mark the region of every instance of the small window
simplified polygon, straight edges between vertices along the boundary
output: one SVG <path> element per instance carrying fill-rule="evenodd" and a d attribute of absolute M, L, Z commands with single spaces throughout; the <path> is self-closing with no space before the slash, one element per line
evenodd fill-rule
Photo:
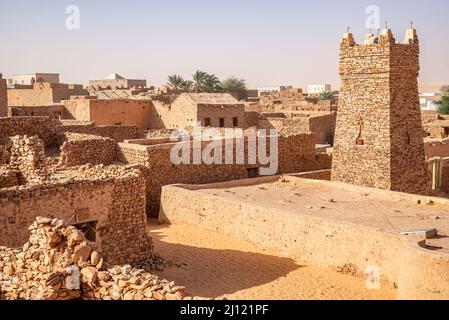
<path fill-rule="evenodd" d="M 219 126 L 220 128 L 224 128 L 225 126 L 225 119 L 224 118 L 220 118 L 219 121 Z"/>
<path fill-rule="evenodd" d="M 205 118 L 204 121 L 204 126 L 206 127 L 210 127 L 211 125 L 211 119 L 209 118 Z"/>
<path fill-rule="evenodd" d="M 238 117 L 233 117 L 233 127 L 238 127 L 239 123 L 238 122 Z"/>

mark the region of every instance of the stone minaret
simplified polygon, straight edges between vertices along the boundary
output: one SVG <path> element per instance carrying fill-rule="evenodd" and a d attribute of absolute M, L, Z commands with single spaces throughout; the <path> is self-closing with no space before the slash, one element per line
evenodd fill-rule
<path fill-rule="evenodd" d="M 0 117 L 6 117 L 7 115 L 7 87 L 6 80 L 2 79 L 0 79 Z"/>
<path fill-rule="evenodd" d="M 418 90 L 419 60 L 419 41 L 415 29 L 408 29 L 403 43 L 396 43 L 391 30 L 386 29 L 378 36 L 368 35 L 363 45 L 356 44 L 351 33 L 345 34 L 340 49 L 340 73 L 342 84 L 339 101 L 332 170 L 332 180 L 358 185 L 417 194 L 429 194 L 431 189 L 431 178 L 426 165 L 423 141 L 423 132 Z"/>

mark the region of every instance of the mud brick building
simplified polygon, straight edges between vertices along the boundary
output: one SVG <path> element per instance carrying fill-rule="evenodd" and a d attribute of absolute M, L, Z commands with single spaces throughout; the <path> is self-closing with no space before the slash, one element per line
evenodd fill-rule
<path fill-rule="evenodd" d="M 403 43 L 397 43 L 390 30 L 384 30 L 380 36 L 368 35 L 364 45 L 356 44 L 351 33 L 345 34 L 340 50 L 340 74 L 342 82 L 337 120 L 333 158 L 332 175 L 333 180 L 352 184 L 410 193 L 425 194 L 430 192 L 430 178 L 425 160 L 422 125 L 418 91 L 419 59 L 419 41 L 415 29 L 408 29 Z"/>
<path fill-rule="evenodd" d="M 8 98 L 8 107 L 32 107 L 51 106 L 60 104 L 62 100 L 69 99 L 71 96 L 88 95 L 88 91 L 84 89 L 82 85 L 74 84 L 69 84 L 38 82 L 31 85 L 16 86 L 7 90 Z"/>

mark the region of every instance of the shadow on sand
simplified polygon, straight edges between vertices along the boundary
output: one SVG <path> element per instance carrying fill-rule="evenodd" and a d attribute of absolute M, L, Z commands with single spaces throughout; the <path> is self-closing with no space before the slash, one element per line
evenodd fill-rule
<path fill-rule="evenodd" d="M 263 285 L 285 276 L 291 272 L 305 266 L 298 265 L 293 259 L 251 252 L 246 252 L 227 249 L 223 250 L 197 247 L 181 244 L 173 244 L 164 241 L 164 237 L 159 230 L 170 226 L 165 225 L 158 226 L 151 224 L 150 233 L 155 245 L 155 251 L 174 264 L 158 274 L 169 280 L 173 280 L 179 285 L 187 286 L 188 295 L 210 298 L 216 298 L 228 294 L 232 294 L 238 291 Z"/>

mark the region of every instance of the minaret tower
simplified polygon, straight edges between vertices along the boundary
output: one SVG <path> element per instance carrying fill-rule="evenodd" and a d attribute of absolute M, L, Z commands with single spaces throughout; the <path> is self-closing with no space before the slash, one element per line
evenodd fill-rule
<path fill-rule="evenodd" d="M 356 44 L 352 34 L 348 32 L 344 35 L 340 48 L 340 61 L 341 91 L 340 91 L 332 169 L 332 180 L 358 185 L 417 194 L 429 194 L 431 189 L 431 180 L 425 159 L 422 124 L 418 88 L 418 77 L 420 68 L 419 57 L 419 42 L 415 28 L 407 29 L 403 43 L 397 43 L 390 29 L 383 30 L 379 35 L 368 34 L 363 45 Z"/>

